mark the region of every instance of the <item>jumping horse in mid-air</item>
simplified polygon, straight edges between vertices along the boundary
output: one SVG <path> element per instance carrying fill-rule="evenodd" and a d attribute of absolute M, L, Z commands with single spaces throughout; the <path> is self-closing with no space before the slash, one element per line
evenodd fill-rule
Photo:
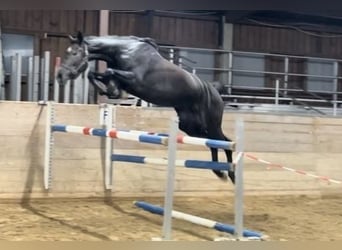
<path fill-rule="evenodd" d="M 70 36 L 71 44 L 66 51 L 66 55 L 57 73 L 57 79 L 60 84 L 65 84 L 67 80 L 76 78 L 87 69 L 89 60 L 102 60 L 107 62 L 108 69 L 103 73 L 90 71 L 88 75 L 90 81 L 99 89 L 100 93 L 109 95 L 113 98 L 120 98 L 121 89 L 147 102 L 160 106 L 174 107 L 179 119 L 179 128 L 190 136 L 220 140 L 231 141 L 222 132 L 222 120 L 224 108 L 224 103 L 216 88 L 211 84 L 184 70 L 164 58 L 159 54 L 157 45 L 153 39 L 131 36 L 84 36 L 79 32 L 76 37 Z M 222 180 L 228 179 L 226 171 L 212 170 Z M 213 161 L 218 161 L 218 148 L 210 148 Z M 224 150 L 228 162 L 232 163 L 232 150 Z M 228 175 L 234 184 L 234 171 L 228 171 Z M 97 80 L 109 85 L 105 88 Z"/>

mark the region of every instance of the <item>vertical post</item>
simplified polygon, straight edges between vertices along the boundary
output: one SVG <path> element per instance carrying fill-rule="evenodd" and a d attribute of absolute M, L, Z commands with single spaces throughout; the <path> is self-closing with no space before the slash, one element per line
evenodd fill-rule
<path fill-rule="evenodd" d="M 238 118 L 235 125 L 236 137 L 236 150 L 238 154 L 237 159 L 235 166 L 235 201 L 234 205 L 235 221 L 235 237 L 240 240 L 243 236 L 243 180 L 243 164 L 244 142 L 244 124 L 242 119 Z"/>
<path fill-rule="evenodd" d="M 61 63 L 61 59 L 60 57 L 56 57 L 55 59 L 54 76 L 54 82 L 53 93 L 54 97 L 53 98 L 54 102 L 59 102 L 59 94 L 60 90 L 59 92 L 60 87 L 58 82 L 57 79 L 57 72 L 59 68 Z"/>
<path fill-rule="evenodd" d="M 83 74 L 83 85 L 82 83 L 83 87 L 83 104 L 88 104 L 89 90 L 89 78 L 88 80 L 89 65 Z"/>
<path fill-rule="evenodd" d="M 43 73 L 43 77 L 42 90 L 43 88 L 42 94 L 43 94 L 41 99 L 46 102 L 47 101 L 49 100 L 49 85 L 50 67 L 50 51 L 45 51 L 44 54 L 44 59 L 43 70 L 42 75 Z"/>
<path fill-rule="evenodd" d="M 100 36 L 104 36 L 108 35 L 109 27 L 109 10 L 100 10 L 99 21 L 99 34 Z"/>
<path fill-rule="evenodd" d="M 169 61 L 172 63 L 174 63 L 174 49 L 169 49 Z"/>
<path fill-rule="evenodd" d="M 4 100 L 5 98 L 5 74 L 3 62 L 3 56 L 2 41 L 1 24 L 0 22 L 0 100 Z"/>
<path fill-rule="evenodd" d="M 279 79 L 276 79 L 275 84 L 275 104 L 278 108 L 279 102 Z"/>
<path fill-rule="evenodd" d="M 333 116 L 336 116 L 337 114 L 337 108 L 338 102 L 337 104 L 338 98 L 338 93 L 337 95 L 338 89 L 338 63 L 339 62 L 335 61 L 333 67 L 334 78 L 333 81 L 333 92 L 334 90 L 333 99 Z"/>
<path fill-rule="evenodd" d="M 5 72 L 2 67 L 1 65 L 2 65 L 0 61 L 0 100 L 5 100 Z"/>
<path fill-rule="evenodd" d="M 21 84 L 22 68 L 22 59 L 21 55 L 17 53 L 16 56 L 16 71 L 17 69 L 16 76 L 16 85 L 17 89 L 16 96 L 16 100 L 19 101 L 21 100 Z"/>
<path fill-rule="evenodd" d="M 70 101 L 70 94 L 71 84 L 71 80 L 69 80 L 65 83 L 64 88 L 64 101 L 62 102 L 66 103 L 69 103 Z"/>
<path fill-rule="evenodd" d="M 27 100 L 29 101 L 33 101 L 33 58 L 31 55 L 28 59 L 28 68 L 27 85 Z"/>
<path fill-rule="evenodd" d="M 284 59 L 284 74 L 285 72 L 284 79 L 284 94 L 285 98 L 287 95 L 288 83 L 289 63 L 289 58 L 287 55 Z"/>
<path fill-rule="evenodd" d="M 10 83 L 10 100 L 16 101 L 20 101 L 21 99 L 21 55 L 17 53 L 12 58 L 11 70 Z"/>
<path fill-rule="evenodd" d="M 113 162 L 111 159 L 111 157 L 113 153 L 113 142 L 112 138 L 108 137 L 103 138 L 105 141 L 105 157 L 104 161 L 105 165 L 105 187 L 108 191 L 108 189 L 112 189 L 113 167 Z M 107 104 L 100 104 L 100 124 L 103 128 L 107 130 L 112 128 L 113 126 L 113 105 Z M 116 115 L 116 108 L 114 108 L 114 111 Z"/>
<path fill-rule="evenodd" d="M 165 193 L 164 208 L 163 224 L 162 231 L 162 240 L 171 240 L 172 217 L 173 203 L 174 184 L 175 176 L 175 171 L 176 153 L 177 145 L 178 123 L 179 123 L 178 118 L 174 117 L 171 120 L 169 136 L 168 141 L 168 157 L 167 180 L 166 189 Z"/>
<path fill-rule="evenodd" d="M 5 100 L 5 72 L 2 65 L 1 58 L 0 60 L 0 100 Z M 1 57 L 1 52 L 0 55 Z"/>
<path fill-rule="evenodd" d="M 73 103 L 83 103 L 83 99 L 82 101 L 83 95 L 83 87 L 82 83 L 83 83 L 82 75 L 81 75 L 74 80 L 73 81 Z"/>
<path fill-rule="evenodd" d="M 45 189 L 49 189 L 51 184 L 51 179 L 52 175 L 51 173 L 52 167 L 52 163 L 51 159 L 53 143 L 54 143 L 53 133 L 51 129 L 51 125 L 53 124 L 54 120 L 54 108 L 52 103 L 51 102 L 47 102 L 46 110 L 46 114 L 45 141 L 44 163 L 44 187 Z"/>
<path fill-rule="evenodd" d="M 183 64 L 182 60 L 182 59 L 183 58 L 179 57 L 178 61 L 178 65 L 181 69 L 182 67 L 182 62 Z"/>
<path fill-rule="evenodd" d="M 39 93 L 39 81 L 40 61 L 40 57 L 38 56 L 34 56 L 33 61 L 33 93 L 32 100 L 34 101 L 38 101 Z"/>
<path fill-rule="evenodd" d="M 228 94 L 231 95 L 232 93 L 232 87 L 233 71 L 233 52 L 229 52 L 228 55 L 228 71 L 229 69 L 228 74 Z"/>
<path fill-rule="evenodd" d="M 40 100 L 44 100 L 44 59 L 45 61 L 44 55 L 41 59 L 40 57 L 40 83 L 39 94 L 38 99 Z"/>
<path fill-rule="evenodd" d="M 220 52 L 219 59 L 220 65 L 219 63 L 220 68 L 228 69 L 228 70 L 220 73 L 220 80 L 223 84 L 229 95 L 232 94 L 233 85 L 232 80 L 232 76 L 233 54 L 232 50 L 233 50 L 234 27 L 235 26 L 231 23 L 227 22 L 227 21 L 224 15 L 221 16 L 219 32 L 221 37 L 220 41 L 221 49 L 225 50 L 224 52 Z"/>
<path fill-rule="evenodd" d="M 109 31 L 109 10 L 100 10 L 99 19 L 99 36 L 104 36 L 108 35 Z M 107 67 L 107 66 L 106 62 L 102 61 L 99 61 L 98 64 L 98 71 L 100 72 L 104 72 Z M 98 95 L 97 97 L 98 103 L 106 103 L 108 98 L 104 95 Z"/>

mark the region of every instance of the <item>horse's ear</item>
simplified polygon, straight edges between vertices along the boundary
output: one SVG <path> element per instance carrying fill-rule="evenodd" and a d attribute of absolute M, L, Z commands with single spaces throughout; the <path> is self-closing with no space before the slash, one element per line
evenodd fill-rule
<path fill-rule="evenodd" d="M 83 36 L 82 32 L 78 31 L 77 36 L 77 40 L 80 45 L 83 41 Z"/>
<path fill-rule="evenodd" d="M 156 42 L 153 38 L 147 37 L 142 37 L 144 38 L 139 38 L 139 40 L 145 42 L 149 44 L 153 47 L 157 49 L 158 49 L 158 46 Z"/>
<path fill-rule="evenodd" d="M 72 42 L 77 42 L 77 38 L 76 38 L 71 35 L 68 36 L 71 42 L 74 43 Z"/>

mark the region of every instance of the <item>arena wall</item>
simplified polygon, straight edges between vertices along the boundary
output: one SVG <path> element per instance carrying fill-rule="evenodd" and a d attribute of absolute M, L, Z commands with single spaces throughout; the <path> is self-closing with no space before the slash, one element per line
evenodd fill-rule
<path fill-rule="evenodd" d="M 139 196 L 163 196 L 166 176 L 165 166 L 152 166 L 121 163 L 114 163 L 113 191 L 105 191 L 103 181 L 103 168 L 104 140 L 98 137 L 61 133 L 55 133 L 52 172 L 52 188 L 46 192 L 43 186 L 43 167 L 46 106 L 33 103 L 1 101 L 0 109 L 0 198 L 21 199 L 52 197 L 74 197 Z M 235 140 L 234 122 L 237 117 L 242 117 L 245 122 L 245 151 L 260 158 L 292 168 L 342 180 L 342 169 L 340 165 L 342 158 L 342 120 L 333 118 L 275 115 L 249 113 L 225 112 L 223 122 L 223 127 L 226 135 Z M 285 194 L 326 194 L 340 192 L 341 184 L 328 184 L 310 177 L 277 168 L 268 169 L 260 163 L 245 158 L 245 192 L 250 195 Z M 208 170 L 195 170 L 178 167 L 176 173 L 176 195 L 202 196 L 207 195 L 233 195 L 233 184 L 220 181 Z M 116 127 L 122 129 L 133 129 L 157 132 L 168 132 L 169 118 L 176 114 L 172 109 L 150 109 L 134 107 L 117 107 L 114 111 Z M 55 104 L 55 123 L 82 126 L 99 127 L 99 105 Z M 157 157 L 167 157 L 167 149 L 163 146 L 114 140 L 114 152 Z M 178 145 L 177 158 L 182 159 L 197 159 L 210 160 L 210 154 L 207 149 L 199 146 Z M 225 161 L 224 154 L 220 152 L 220 160 Z"/>

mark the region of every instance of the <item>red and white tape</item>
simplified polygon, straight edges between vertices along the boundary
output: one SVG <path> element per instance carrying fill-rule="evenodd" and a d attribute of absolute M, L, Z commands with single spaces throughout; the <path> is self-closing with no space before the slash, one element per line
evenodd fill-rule
<path fill-rule="evenodd" d="M 342 181 L 337 180 L 330 178 L 326 176 L 320 176 L 313 174 L 300 170 L 298 170 L 291 168 L 286 167 L 279 164 L 272 163 L 268 161 L 264 160 L 250 154 L 246 153 L 244 155 L 248 158 L 259 162 L 265 164 L 266 166 L 267 164 L 269 169 L 272 168 L 278 168 L 282 169 L 296 173 L 304 175 L 321 180 L 326 181 L 329 183 L 341 184 L 342 182 Z"/>

